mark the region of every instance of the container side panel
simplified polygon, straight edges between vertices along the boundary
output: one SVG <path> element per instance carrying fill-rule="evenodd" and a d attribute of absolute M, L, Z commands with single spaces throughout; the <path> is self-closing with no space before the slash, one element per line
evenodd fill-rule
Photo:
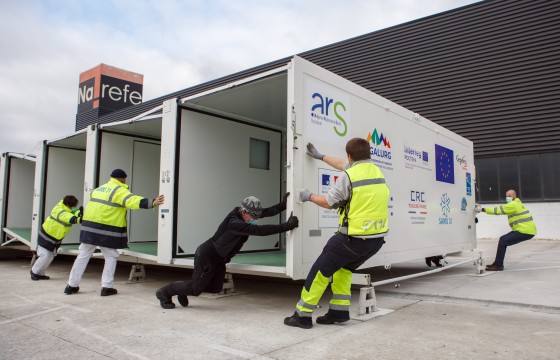
<path fill-rule="evenodd" d="M 175 160 L 177 155 L 176 141 L 178 129 L 177 119 L 178 109 L 176 100 L 167 100 L 163 104 L 161 138 L 160 173 L 159 194 L 164 194 L 166 203 L 158 208 L 158 239 L 157 258 L 158 263 L 168 264 L 172 263 L 173 251 L 174 222 L 179 220 L 175 218 L 175 186 L 176 182 L 175 167 Z"/>
<path fill-rule="evenodd" d="M 383 171 L 391 193 L 389 208 L 389 233 L 385 238 L 386 242 L 381 251 L 367 262 L 364 267 L 384 265 L 465 250 L 471 250 L 476 246 L 473 214 L 474 200 L 474 177 L 473 148 L 471 142 L 383 98 L 308 62 L 296 60 L 297 75 L 295 86 L 303 89 L 298 119 L 304 135 L 299 137 L 294 151 L 304 153 L 306 143 L 311 142 L 323 153 L 346 159 L 345 146 L 348 140 L 356 137 L 369 140 L 372 161 Z M 306 274 L 328 240 L 337 229 L 338 217 L 335 211 L 323 209 L 311 203 L 303 203 L 300 222 L 303 234 L 302 249 L 302 275 Z M 342 173 L 331 168 L 325 163 L 300 154 L 294 154 L 296 174 L 294 182 L 297 187 L 298 171 L 302 174 L 301 188 L 310 189 L 314 194 L 326 195 Z"/>
<path fill-rule="evenodd" d="M 220 223 L 233 208 L 240 205 L 243 198 L 253 195 L 259 198 L 264 207 L 271 206 L 279 202 L 281 195 L 281 133 L 234 121 L 189 111 L 183 110 L 182 116 L 178 195 L 177 216 L 177 254 L 193 254 L 197 246 L 212 236 Z M 280 235 L 273 235 L 265 237 L 251 237 L 243 247 L 242 251 L 255 250 L 277 249 Z M 279 224 L 280 216 L 260 219 L 259 224 Z"/>

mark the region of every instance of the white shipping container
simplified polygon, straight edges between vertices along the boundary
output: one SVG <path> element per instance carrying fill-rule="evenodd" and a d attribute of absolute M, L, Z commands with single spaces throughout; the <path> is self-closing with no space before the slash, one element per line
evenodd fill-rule
<path fill-rule="evenodd" d="M 250 237 L 240 253 L 227 265 L 230 272 L 303 279 L 328 240 L 337 229 L 338 219 L 336 211 L 323 209 L 311 203 L 297 203 L 298 190 L 306 188 L 317 194 L 325 194 L 339 175 L 338 171 L 306 155 L 306 144 L 311 141 L 322 153 L 346 158 L 345 145 L 350 138 L 358 137 L 370 140 L 372 157 L 384 173 L 391 192 L 389 233 L 382 250 L 362 267 L 384 266 L 434 255 L 443 255 L 476 248 L 476 238 L 473 212 L 474 202 L 474 173 L 473 146 L 471 142 L 416 114 L 331 72 L 295 56 L 284 66 L 182 99 L 170 99 L 160 106 L 134 118 L 115 123 L 89 127 L 87 131 L 84 178 L 76 165 L 76 173 L 84 185 L 84 203 L 93 188 L 107 181 L 114 167 L 126 170 L 132 193 L 152 198 L 161 193 L 165 195 L 165 204 L 154 211 L 139 210 L 129 212 L 129 248 L 119 252 L 167 265 L 192 266 L 195 248 L 212 236 L 225 216 L 248 195 L 258 196 L 265 207 L 278 203 L 286 191 L 291 192 L 287 211 L 280 216 L 260 220 L 261 224 L 283 222 L 292 211 L 301 220 L 298 228 L 285 234 L 263 237 Z M 45 198 L 56 198 L 47 187 Z M 58 178 L 61 187 L 65 179 Z"/>

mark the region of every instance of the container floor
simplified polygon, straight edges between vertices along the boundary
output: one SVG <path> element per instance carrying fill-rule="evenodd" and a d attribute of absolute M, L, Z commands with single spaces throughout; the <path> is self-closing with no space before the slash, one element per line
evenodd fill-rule
<path fill-rule="evenodd" d="M 23 239 L 29 241 L 31 240 L 31 228 L 6 228 L 4 229 Z"/>
<path fill-rule="evenodd" d="M 251 253 L 242 253 L 235 256 L 231 261 L 231 263 L 240 264 L 269 266 L 282 267 L 286 267 L 286 254 L 285 249 L 281 251 L 255 252 Z M 153 256 L 157 256 L 157 242 L 146 242 L 144 243 L 129 243 L 127 250 L 134 252 Z M 72 250 L 78 250 L 79 244 L 63 244 L 62 249 L 67 251 Z"/>

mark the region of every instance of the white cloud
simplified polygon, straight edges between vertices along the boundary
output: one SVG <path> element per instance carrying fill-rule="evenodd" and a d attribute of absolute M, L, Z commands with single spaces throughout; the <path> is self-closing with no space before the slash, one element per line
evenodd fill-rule
<path fill-rule="evenodd" d="M 96 2 L 40 0 L 30 1 L 6 0 L 0 15 L 0 132 L 0 151 L 29 152 L 39 141 L 67 135 L 74 132 L 79 74 L 101 63 L 144 74 L 144 99 L 148 100 L 210 80 L 287 56 L 474 2 L 469 0 L 441 0 L 419 1 L 415 0 L 283 1 L 246 0 L 242 1 L 178 1 L 100 0 Z"/>

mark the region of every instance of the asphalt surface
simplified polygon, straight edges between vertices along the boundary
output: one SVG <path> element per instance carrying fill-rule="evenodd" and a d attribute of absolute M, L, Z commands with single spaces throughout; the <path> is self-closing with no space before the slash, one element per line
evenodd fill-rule
<path fill-rule="evenodd" d="M 63 294 L 73 257 L 57 256 L 47 273 L 52 279 L 43 281 L 30 281 L 30 257 L 0 258 L 0 359 L 350 359 L 560 359 L 560 245 L 558 241 L 532 240 L 508 248 L 504 271 L 485 276 L 476 276 L 475 266 L 470 262 L 435 273 L 407 280 L 395 280 L 375 288 L 380 316 L 364 321 L 356 316 L 360 287 L 353 289 L 352 321 L 335 325 L 315 325 L 308 330 L 284 326 L 283 318 L 292 314 L 300 294 L 302 282 L 234 275 L 235 295 L 223 297 L 206 296 L 190 297 L 189 307 L 170 309 L 162 310 L 154 294 L 158 288 L 170 282 L 190 277 L 190 271 L 146 266 L 147 280 L 136 284 L 128 281 L 131 264 L 118 262 L 115 285 L 119 294 L 107 297 L 100 297 L 101 260 L 91 260 L 77 295 Z M 391 269 L 375 268 L 367 270 L 375 282 L 430 270 L 422 260 L 393 265 Z M 492 263 L 496 240 L 478 242 L 486 263 Z M 473 258 L 471 252 L 445 258 L 448 266 Z M 314 318 L 326 312 L 330 293 L 326 291 Z"/>

